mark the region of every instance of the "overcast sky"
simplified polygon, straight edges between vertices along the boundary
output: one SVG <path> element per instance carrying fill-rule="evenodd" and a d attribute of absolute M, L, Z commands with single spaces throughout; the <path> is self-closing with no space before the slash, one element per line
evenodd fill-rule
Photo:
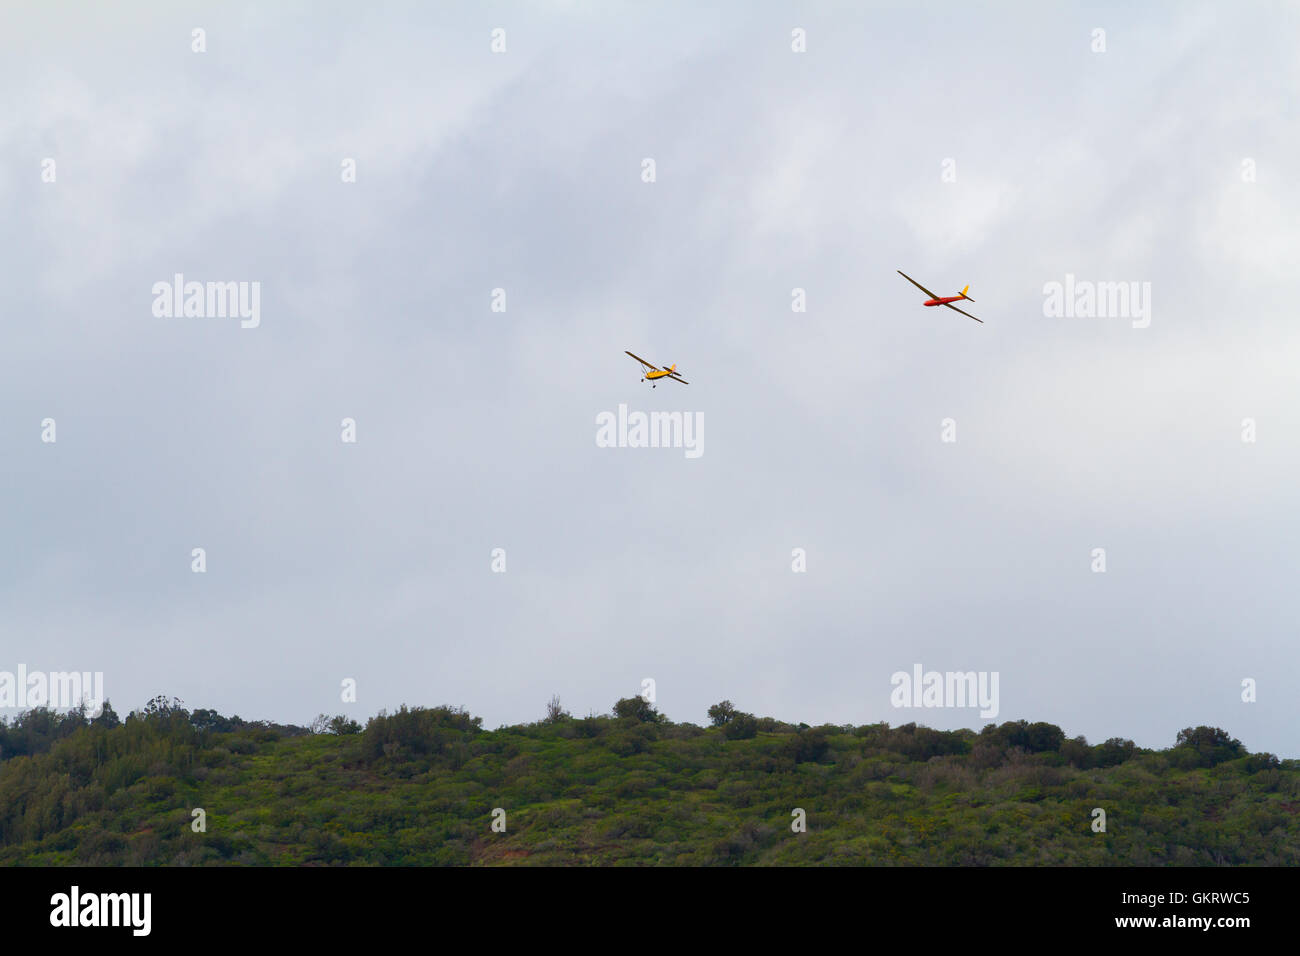
<path fill-rule="evenodd" d="M 7 6 L 0 14 L 0 246 L 4 254 L 0 514 L 0 669 L 103 671 L 107 695 L 122 714 L 160 693 L 240 716 L 306 723 L 320 711 L 364 717 L 399 704 L 463 704 L 490 726 L 539 719 L 552 693 L 577 715 L 605 711 L 650 678 L 668 717 L 701 723 L 715 701 L 791 721 L 983 727 L 977 709 L 891 707 L 891 674 L 914 669 L 999 673 L 999 720 L 1047 720 L 1094 743 L 1116 735 L 1164 748 L 1185 725 L 1221 725 L 1253 749 L 1300 756 L 1297 627 L 1298 330 L 1295 316 L 1300 8 L 1285 4 L 733 4 L 565 4 L 196 4 Z M 189 281 L 260 282 L 260 321 L 154 315 L 152 286 L 179 273 Z M 703 416 L 703 450 L 596 447 L 596 417 L 619 406 Z M 1046 316 L 1044 287 L 1074 281 L 1149 283 L 1150 318 Z M 970 285 L 972 320 L 923 301 L 898 268 L 943 296 Z M 626 350 L 680 370 L 690 384 L 644 385 Z M 346 678 L 357 681 L 357 703 L 339 700 Z"/>

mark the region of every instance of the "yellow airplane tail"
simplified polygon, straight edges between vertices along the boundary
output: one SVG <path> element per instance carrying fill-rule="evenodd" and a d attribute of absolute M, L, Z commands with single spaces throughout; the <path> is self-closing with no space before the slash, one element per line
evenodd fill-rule
<path fill-rule="evenodd" d="M 969 289 L 969 285 L 966 285 L 961 292 L 962 297 L 970 301 L 975 301 L 967 295 Z"/>

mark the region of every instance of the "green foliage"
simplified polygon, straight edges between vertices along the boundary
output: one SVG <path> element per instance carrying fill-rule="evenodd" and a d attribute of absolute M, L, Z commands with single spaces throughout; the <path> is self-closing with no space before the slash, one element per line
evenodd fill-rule
<path fill-rule="evenodd" d="M 709 708 L 707 714 L 710 719 L 711 726 L 717 727 L 725 725 L 736 716 L 737 712 L 733 704 L 728 700 L 724 700 L 719 703 L 714 705 Z"/>
<path fill-rule="evenodd" d="M 559 695 L 553 695 L 547 705 L 547 711 L 545 722 L 552 724 L 573 719 L 572 715 L 563 709 Z"/>
<path fill-rule="evenodd" d="M 1247 752 L 1240 741 L 1233 738 L 1223 729 L 1204 726 L 1200 726 L 1193 728 L 1186 728 L 1178 732 L 1176 737 L 1175 756 L 1180 766 L 1199 767 L 1210 767 L 1242 756 Z"/>
<path fill-rule="evenodd" d="M 958 732 L 943 732 L 909 723 L 885 732 L 882 739 L 886 747 L 915 760 L 927 760 L 934 757 L 966 753 L 971 748 L 966 740 Z"/>
<path fill-rule="evenodd" d="M 1152 752 L 1117 737 L 1095 747 L 1048 724 L 1014 722 L 981 730 L 937 731 L 916 725 L 798 726 L 736 712 L 714 732 L 625 706 L 622 716 L 548 720 L 490 731 L 460 707 L 406 708 L 372 718 L 361 733 L 319 732 L 185 709 L 179 701 L 157 698 L 123 722 L 37 709 L 0 726 L 0 865 L 409 865 L 540 864 L 779 865 L 1299 865 L 1300 763 L 1251 753 L 1218 728 L 1185 729 L 1171 750 Z M 1099 804 L 1113 809 L 1106 834 L 1092 834 L 1090 810 Z M 814 823 L 806 835 L 788 830 L 792 808 L 804 807 Z M 490 833 L 490 812 L 499 805 L 510 813 L 507 834 Z M 192 832 L 190 810 L 207 808 L 207 833 Z"/>
<path fill-rule="evenodd" d="M 655 723 L 665 720 L 664 716 L 657 711 L 653 705 L 640 697 L 619 699 L 614 706 L 614 715 L 621 719 L 643 722 Z"/>
<path fill-rule="evenodd" d="M 829 742 L 826 731 L 822 728 L 812 728 L 798 732 L 785 743 L 785 753 L 797 764 L 803 762 L 816 762 L 822 760 L 829 748 Z"/>
<path fill-rule="evenodd" d="M 397 713 L 389 715 L 382 711 L 368 722 L 362 738 L 362 756 L 365 761 L 372 762 L 385 758 L 399 761 L 422 757 L 457 757 L 462 753 L 465 740 L 481 731 L 481 718 L 471 717 L 465 709 L 445 707 L 407 709 L 403 704 Z"/>
<path fill-rule="evenodd" d="M 1064 732 L 1057 726 L 1041 722 L 1031 724 L 1023 720 L 997 725 L 987 725 L 981 733 L 981 737 L 1004 748 L 1019 748 L 1027 753 L 1058 752 L 1065 741 Z"/>
<path fill-rule="evenodd" d="M 751 714 L 740 712 L 733 712 L 721 726 L 724 737 L 729 740 L 743 740 L 755 738 L 758 733 L 758 720 Z"/>
<path fill-rule="evenodd" d="M 1103 743 L 1094 748 L 1094 752 L 1092 766 L 1105 768 L 1118 765 L 1132 758 L 1137 752 L 1136 744 L 1132 741 L 1120 738 L 1110 738 Z"/>
<path fill-rule="evenodd" d="M 237 717 L 226 717 L 213 710 L 201 709 L 193 711 L 190 715 L 190 722 L 201 731 L 216 733 L 230 733 L 240 728 L 244 722 Z"/>
<path fill-rule="evenodd" d="M 330 732 L 336 735 L 349 735 L 361 733 L 363 728 L 358 722 L 345 716 L 340 714 L 331 718 L 328 724 L 328 728 Z"/>

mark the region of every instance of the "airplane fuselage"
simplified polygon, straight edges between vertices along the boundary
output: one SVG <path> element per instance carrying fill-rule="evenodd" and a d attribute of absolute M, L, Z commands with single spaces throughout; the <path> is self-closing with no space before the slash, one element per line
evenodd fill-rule
<path fill-rule="evenodd" d="M 968 297 L 961 295 L 948 297 L 936 298 L 925 301 L 923 305 L 929 307 L 937 306 L 964 300 Z"/>
<path fill-rule="evenodd" d="M 651 381 L 657 388 L 657 380 L 667 378 L 685 384 L 690 384 L 676 372 L 676 363 L 667 367 L 657 367 L 627 350 L 625 354 L 639 362 L 642 368 L 642 381 Z"/>

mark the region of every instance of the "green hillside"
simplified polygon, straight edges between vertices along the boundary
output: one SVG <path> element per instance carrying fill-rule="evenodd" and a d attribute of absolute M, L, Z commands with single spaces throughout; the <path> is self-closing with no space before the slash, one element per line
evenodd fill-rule
<path fill-rule="evenodd" d="M 1188 728 L 1167 751 L 1145 751 L 1117 738 L 1094 746 L 1049 724 L 1007 723 L 974 731 L 940 732 L 917 726 L 807 727 L 751 717 L 722 704 L 709 711 L 716 727 L 673 723 L 636 698 L 617 702 L 614 715 L 572 719 L 554 701 L 546 721 L 485 731 L 480 720 L 454 708 L 408 709 L 370 719 L 364 729 L 342 717 L 307 728 L 248 722 L 158 699 L 123 722 L 108 707 L 99 719 L 35 709 L 0 727 L 0 863 L 171 865 L 773 864 L 1294 865 L 1300 862 L 1300 762 L 1252 753 L 1218 728 Z M 807 832 L 791 832 L 796 807 L 806 812 Z M 1106 832 L 1093 832 L 1094 808 L 1105 809 Z M 505 810 L 505 833 L 492 832 L 493 810 Z M 196 807 L 202 809 L 207 832 L 194 832 Z"/>

